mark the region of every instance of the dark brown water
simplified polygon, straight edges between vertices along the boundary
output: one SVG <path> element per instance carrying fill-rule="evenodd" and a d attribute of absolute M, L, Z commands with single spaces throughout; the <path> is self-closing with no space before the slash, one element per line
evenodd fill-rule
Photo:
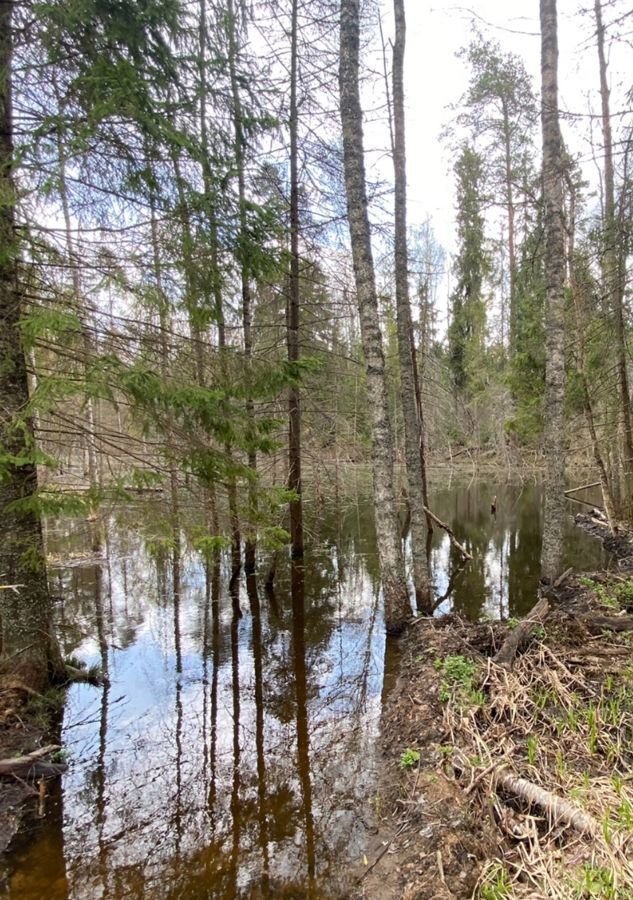
<path fill-rule="evenodd" d="M 104 667 L 110 681 L 107 687 L 74 686 L 69 692 L 61 738 L 69 753 L 69 770 L 48 800 L 46 817 L 33 819 L 9 861 L 9 892 L 16 899 L 253 898 L 350 896 L 344 872 L 362 864 L 375 810 L 380 714 L 385 682 L 385 643 L 370 499 L 365 486 L 352 501 L 308 505 L 306 519 L 311 548 L 302 567 L 280 562 L 274 593 L 265 591 L 262 578 L 243 578 L 231 588 L 225 560 L 218 572 L 193 549 L 195 514 L 176 537 L 165 527 L 160 506 L 145 504 L 108 515 L 102 527 L 102 560 L 76 564 L 94 539 L 93 526 L 75 521 L 48 523 L 48 548 L 57 565 L 51 569 L 51 584 L 59 596 L 58 623 L 65 650 Z M 433 507 L 476 557 L 463 571 L 444 534 L 435 533 L 430 557 L 438 596 L 452 590 L 440 606 L 470 617 L 520 615 L 533 604 L 538 578 L 542 491 L 536 486 L 446 483 L 433 489 Z M 589 570 L 604 563 L 599 545 L 572 525 L 571 506 L 566 548 L 568 564 Z M 497 495 L 497 514 L 492 517 L 489 502 Z"/>

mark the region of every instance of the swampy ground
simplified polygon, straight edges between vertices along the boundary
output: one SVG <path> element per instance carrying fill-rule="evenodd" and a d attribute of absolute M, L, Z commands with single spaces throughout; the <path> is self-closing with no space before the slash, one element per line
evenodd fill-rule
<path fill-rule="evenodd" d="M 489 900 L 513 898 L 630 900 L 633 895 L 633 787 L 630 774 L 633 761 L 633 617 L 633 572 L 621 571 L 568 578 L 558 605 L 521 651 L 511 669 L 495 664 L 493 657 L 515 624 L 506 622 L 469 623 L 452 614 L 416 623 L 403 641 L 398 682 L 386 703 L 383 716 L 383 775 L 374 800 L 382 827 L 358 880 L 360 898 L 415 900 L 477 897 Z M 569 818 L 559 817 L 562 802 Z"/>
<path fill-rule="evenodd" d="M 369 484 L 360 477 L 335 497 L 315 496 L 305 507 L 310 549 L 301 567 L 280 556 L 273 591 L 263 585 L 271 556 L 262 550 L 259 575 L 231 582 L 227 558 L 212 567 L 196 547 L 202 518 L 194 501 L 175 533 L 159 501 L 145 501 L 104 512 L 98 524 L 68 519 L 47 522 L 50 581 L 58 600 L 57 628 L 64 652 L 103 669 L 103 686 L 72 685 L 50 736 L 29 730 L 28 718 L 4 706 L 3 734 L 28 751 L 37 741 L 59 740 L 66 754 L 67 772 L 47 784 L 46 798 L 28 796 L 23 827 L 4 856 L 4 886 L 12 898 L 216 898 L 466 897 L 488 880 L 517 880 L 516 846 L 501 834 L 495 805 L 505 808 L 481 773 L 492 766 L 484 751 L 497 727 L 514 762 L 524 755 L 532 706 L 509 693 L 525 721 L 485 712 L 497 687 L 487 660 L 504 633 L 533 605 L 538 586 L 542 493 L 538 483 L 443 477 L 433 489 L 433 508 L 475 557 L 465 568 L 442 532 L 435 532 L 429 558 L 439 604 L 437 621 L 415 623 L 402 641 L 385 641 Z M 599 540 L 575 526 L 570 503 L 565 560 L 577 573 L 596 571 L 610 564 Z M 579 652 L 582 641 L 565 638 L 560 630 L 542 636 L 520 657 L 522 667 L 550 648 L 574 679 L 579 668 L 566 654 Z M 574 722 L 588 695 L 557 674 L 567 694 L 544 701 L 543 713 L 556 723 L 561 702 Z M 482 703 L 465 703 L 459 684 L 446 686 L 445 659 L 474 660 L 468 688 Z M 591 639 L 594 648 L 621 664 L 626 634 Z M 543 740 L 529 755 L 538 772 L 556 771 L 556 755 Z M 603 602 L 577 580 L 586 604 Z M 515 810 L 539 831 L 538 813 Z M 587 692 L 602 690 L 584 670 Z M 415 764 L 403 769 L 400 761 L 409 749 Z M 475 723 L 462 734 L 462 720 Z"/>

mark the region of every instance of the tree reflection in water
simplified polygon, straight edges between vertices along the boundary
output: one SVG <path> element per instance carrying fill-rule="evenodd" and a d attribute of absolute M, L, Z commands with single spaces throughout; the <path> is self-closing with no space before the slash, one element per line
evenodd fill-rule
<path fill-rule="evenodd" d="M 304 561 L 292 563 L 280 552 L 274 589 L 262 589 L 266 571 L 230 583 L 231 559 L 217 552 L 206 559 L 187 541 L 197 514 L 192 508 L 175 531 L 160 531 L 165 512 L 142 505 L 119 510 L 104 521 L 102 566 L 58 566 L 52 577 L 60 596 L 60 633 L 65 646 L 91 664 L 100 662 L 110 681 L 103 689 L 76 685 L 69 693 L 62 738 L 72 754 L 60 799 L 28 845 L 12 859 L 11 896 L 17 900 L 42 896 L 42 884 L 49 900 L 106 898 L 323 897 L 349 894 L 339 875 L 361 861 L 371 825 L 385 659 L 385 645 L 369 491 L 339 505 L 327 503 L 307 515 L 306 532 L 314 537 Z M 476 483 L 432 491 L 434 508 L 475 556 L 474 563 L 460 569 L 444 535 L 436 528 L 430 552 L 437 594 L 445 594 L 440 607 L 471 616 L 485 612 L 519 614 L 533 593 L 538 571 L 541 496 L 536 486 L 517 487 Z M 48 550 L 58 558 L 93 541 L 83 522 L 49 522 Z M 569 528 L 568 559 L 578 569 L 599 565 L 595 543 Z M 497 494 L 497 517 L 490 516 L 490 497 Z"/>

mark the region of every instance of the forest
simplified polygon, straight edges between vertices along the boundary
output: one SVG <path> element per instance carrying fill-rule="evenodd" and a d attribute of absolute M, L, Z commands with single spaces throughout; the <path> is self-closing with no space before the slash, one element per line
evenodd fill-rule
<path fill-rule="evenodd" d="M 0 889 L 16 900 L 91 898 L 404 898 L 633 898 L 633 758 L 633 417 L 631 377 L 633 237 L 633 9 L 620 0 L 540 0 L 512 13 L 494 0 L 443 9 L 389 0 L 0 0 Z"/>

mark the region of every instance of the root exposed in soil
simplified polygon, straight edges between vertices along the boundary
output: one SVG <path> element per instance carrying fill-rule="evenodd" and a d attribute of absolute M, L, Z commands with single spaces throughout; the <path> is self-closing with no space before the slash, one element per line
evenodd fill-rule
<path fill-rule="evenodd" d="M 565 597 L 509 671 L 491 660 L 511 628 L 508 623 L 470 624 L 453 615 L 434 620 L 420 620 L 402 642 L 401 679 L 386 705 L 383 726 L 386 775 L 376 805 L 382 821 L 381 839 L 359 878 L 359 897 L 422 900 L 447 897 L 515 898 L 632 900 L 633 896 L 633 645 L 631 632 L 592 627 L 602 620 L 630 620 L 627 611 L 633 600 L 633 580 L 602 575 L 573 579 Z"/>

